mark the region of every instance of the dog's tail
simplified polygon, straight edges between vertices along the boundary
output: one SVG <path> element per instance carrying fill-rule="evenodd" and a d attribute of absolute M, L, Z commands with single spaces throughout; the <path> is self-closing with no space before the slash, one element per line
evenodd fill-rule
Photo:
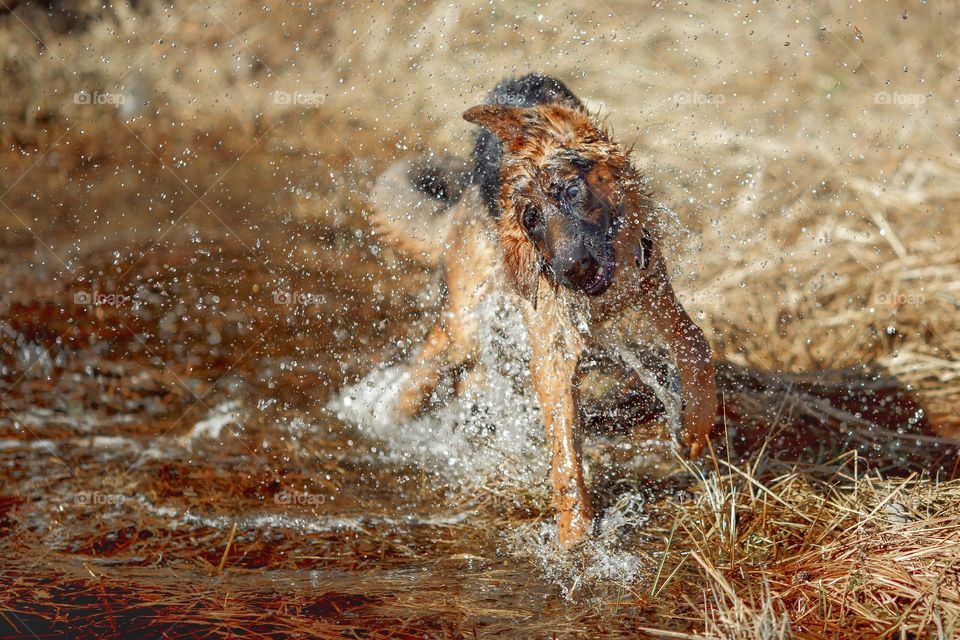
<path fill-rule="evenodd" d="M 371 222 L 382 242 L 396 248 L 406 256 L 430 267 L 438 266 L 449 235 L 452 220 L 446 213 L 460 198 L 471 181 L 470 170 L 467 162 L 453 154 L 432 154 L 396 161 L 378 178 L 370 195 L 370 203 L 372 207 Z"/>

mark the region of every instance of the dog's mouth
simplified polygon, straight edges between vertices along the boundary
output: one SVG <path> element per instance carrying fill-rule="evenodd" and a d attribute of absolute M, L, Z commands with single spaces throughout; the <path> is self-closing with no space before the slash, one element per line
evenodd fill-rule
<path fill-rule="evenodd" d="M 598 296 L 605 292 L 612 283 L 616 267 L 615 261 L 610 253 L 602 250 L 589 252 L 581 247 L 577 258 L 571 259 L 565 256 L 548 260 L 538 253 L 538 264 L 540 271 L 546 273 L 554 283 L 572 291 L 592 296 Z"/>
<path fill-rule="evenodd" d="M 609 288 L 612 283 L 615 269 L 614 265 L 605 266 L 601 263 L 596 270 L 596 274 L 588 284 L 582 290 L 587 294 L 593 296 L 597 296 L 602 294 Z"/>

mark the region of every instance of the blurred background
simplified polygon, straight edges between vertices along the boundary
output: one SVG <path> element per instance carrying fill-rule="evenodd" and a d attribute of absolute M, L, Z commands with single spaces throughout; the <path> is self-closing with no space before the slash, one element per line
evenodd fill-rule
<path fill-rule="evenodd" d="M 547 621 L 572 636 L 585 627 L 636 630 L 669 609 L 649 601 L 611 619 L 597 605 L 566 609 L 551 581 L 514 564 L 489 591 L 462 583 L 465 573 L 490 571 L 499 539 L 468 524 L 479 516 L 489 531 L 512 519 L 538 521 L 550 513 L 542 491 L 523 499 L 492 493 L 466 498 L 403 456 L 384 463 L 376 448 L 324 413 L 323 404 L 341 387 L 406 354 L 422 338 L 432 276 L 378 244 L 367 220 L 366 195 L 378 174 L 397 158 L 432 149 L 468 155 L 473 131 L 459 116 L 504 77 L 538 71 L 559 77 L 611 126 L 675 216 L 669 256 L 678 293 L 724 362 L 766 371 L 817 372 L 870 364 L 914 392 L 935 435 L 952 436 L 960 424 L 960 83 L 959 7 L 945 0 L 887 3 L 813 2 L 328 2 L 1 0 L 0 16 L 0 439 L 5 489 L 0 497 L 5 599 L 11 634 L 37 629 L 119 635 L 134 620 L 151 618 L 150 634 L 226 633 L 235 626 L 266 634 L 283 630 L 339 637 L 351 614 L 372 637 L 470 637 L 469 630 L 536 629 Z M 300 522 L 267 529 L 255 518 L 266 507 Z M 295 593 L 270 585 L 264 569 L 278 570 Z M 309 497 L 290 515 L 288 490 Z M 233 566 L 248 572 L 209 586 Z M 426 564 L 432 571 L 418 579 L 402 572 Z M 242 592 L 234 606 L 223 598 L 230 588 Z M 446 601 L 452 584 L 468 592 Z"/>
<path fill-rule="evenodd" d="M 96 251 L 115 250 L 135 260 L 185 240 L 214 240 L 278 278 L 324 260 L 313 244 L 325 233 L 357 251 L 364 245 L 364 194 L 379 171 L 395 158 L 423 149 L 469 150 L 471 128 L 458 116 L 503 77 L 538 70 L 560 77 L 607 119 L 653 181 L 662 201 L 676 209 L 697 255 L 682 254 L 681 292 L 700 312 L 715 345 L 725 356 L 769 367 L 820 368 L 884 357 L 948 367 L 955 336 L 955 194 L 957 127 L 955 37 L 950 2 L 909 2 L 897 7 L 849 7 L 843 2 L 707 4 L 601 2 L 588 8 L 530 3 L 273 4 L 124 2 L 107 5 L 81 1 L 8 4 L 3 20 L 2 96 L 5 248 L 26 255 L 30 263 L 69 275 Z"/>

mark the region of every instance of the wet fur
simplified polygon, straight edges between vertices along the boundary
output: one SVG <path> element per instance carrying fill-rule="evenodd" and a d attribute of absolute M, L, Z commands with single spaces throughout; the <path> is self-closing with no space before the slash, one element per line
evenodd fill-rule
<path fill-rule="evenodd" d="M 484 104 L 514 107 L 531 107 L 543 104 L 562 104 L 573 109 L 580 109 L 584 107 L 580 100 L 559 80 L 539 74 L 530 74 L 518 79 L 508 79 L 501 81 L 485 99 Z M 500 169 L 503 152 L 503 144 L 499 138 L 487 129 L 480 129 L 477 134 L 473 151 L 473 182 L 478 186 L 483 202 L 492 218 L 500 218 L 501 208 L 499 201 L 501 180 Z"/>
<path fill-rule="evenodd" d="M 443 377 L 457 372 L 469 384 L 483 386 L 483 372 L 477 368 L 477 310 L 492 292 L 505 291 L 516 294 L 531 345 L 530 377 L 538 397 L 552 455 L 551 476 L 560 543 L 567 547 L 589 534 L 593 516 L 577 452 L 582 418 L 578 399 L 579 362 L 587 351 L 614 357 L 643 339 L 643 329 L 665 342 L 676 357 L 683 399 L 683 434 L 678 434 L 694 457 L 702 449 L 716 413 L 716 392 L 709 345 L 674 297 L 656 235 L 658 211 L 628 155 L 563 83 L 545 76 L 532 75 L 499 83 L 483 104 L 466 111 L 464 118 L 484 127 L 477 137 L 469 186 L 461 169 L 448 172 L 442 167 L 458 167 L 455 159 L 431 157 L 397 163 L 378 182 L 372 195 L 374 225 L 388 242 L 431 265 L 442 265 L 447 291 L 444 309 L 416 358 L 408 366 L 408 378 L 397 409 L 402 421 L 420 412 Z M 565 176 L 585 182 L 590 201 L 578 211 L 607 225 L 609 259 L 614 266 L 609 287 L 596 296 L 562 286 L 548 265 L 548 246 L 534 242 L 520 220 L 525 206 L 558 207 L 559 197 L 551 185 Z M 583 238 L 562 236 L 557 247 Z"/>

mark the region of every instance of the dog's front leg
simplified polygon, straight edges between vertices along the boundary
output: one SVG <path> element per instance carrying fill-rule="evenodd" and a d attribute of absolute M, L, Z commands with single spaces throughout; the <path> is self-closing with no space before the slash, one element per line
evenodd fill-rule
<path fill-rule="evenodd" d="M 578 413 L 575 380 L 582 344 L 574 334 L 573 328 L 547 314 L 541 315 L 530 309 L 527 323 L 532 348 L 531 367 L 531 379 L 539 400 L 546 430 L 547 442 L 551 452 L 551 478 L 554 504 L 557 511 L 558 541 L 562 547 L 568 548 L 589 534 L 593 516 L 583 477 L 579 456 L 578 435 Z"/>
<path fill-rule="evenodd" d="M 647 297 L 646 310 L 651 321 L 675 355 L 684 405 L 683 412 L 684 441 L 690 449 L 690 458 L 697 458 L 706 445 L 716 417 L 717 407 L 717 392 L 711 350 L 701 330 L 691 319 L 677 300 L 670 284 L 664 274 L 655 290 L 657 294 Z"/>

